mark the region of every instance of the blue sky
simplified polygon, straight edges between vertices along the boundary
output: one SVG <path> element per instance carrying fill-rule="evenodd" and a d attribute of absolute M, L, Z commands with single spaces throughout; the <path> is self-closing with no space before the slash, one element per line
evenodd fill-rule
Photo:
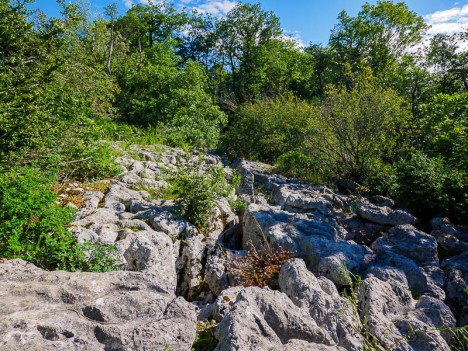
<path fill-rule="evenodd" d="M 351 15 L 356 15 L 365 0 L 243 0 L 251 3 L 260 2 L 264 9 L 273 11 L 280 17 L 282 26 L 285 31 L 305 44 L 311 43 L 327 43 L 330 31 L 336 23 L 339 12 L 344 9 Z M 425 18 L 426 22 L 433 26 L 429 33 L 453 33 L 463 29 L 468 30 L 468 0 L 409 0 L 405 1 L 409 8 Z M 223 15 L 235 5 L 235 1 L 229 0 L 176 0 L 175 3 L 179 6 L 193 7 L 199 10 L 212 13 L 216 15 Z M 150 0 L 84 0 L 90 3 L 93 13 L 102 13 L 104 7 L 115 1 L 122 14 L 133 3 L 146 3 Z M 39 8 L 49 15 L 59 15 L 55 0 L 36 0 L 35 6 Z M 370 0 L 371 4 L 377 2 Z"/>

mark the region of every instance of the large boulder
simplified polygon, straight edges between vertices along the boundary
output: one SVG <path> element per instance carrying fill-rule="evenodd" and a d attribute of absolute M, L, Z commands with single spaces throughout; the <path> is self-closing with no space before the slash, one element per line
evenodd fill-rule
<path fill-rule="evenodd" d="M 157 273 L 121 271 L 102 273 L 73 273 L 61 271 L 46 272 L 23 260 L 11 260 L 0 264 L 0 313 L 3 317 L 0 321 L 0 349 L 5 351 L 28 350 L 36 351 L 61 350 L 190 350 L 196 334 L 196 314 L 194 308 L 182 299 L 175 297 L 173 282 L 167 282 Z"/>
<path fill-rule="evenodd" d="M 429 297 L 423 296 L 416 305 L 403 277 L 395 269 L 391 269 L 387 272 L 378 271 L 364 279 L 358 289 L 358 293 L 361 318 L 366 321 L 365 326 L 367 333 L 374 336 L 383 347 L 390 350 L 425 351 L 448 351 L 449 347 L 444 337 L 437 328 L 443 327 L 444 322 L 453 325 L 454 316 L 443 316 L 444 313 L 451 313 L 442 301 Z M 439 312 L 428 311 L 431 305 Z M 375 276 L 386 277 L 385 281 Z"/>
<path fill-rule="evenodd" d="M 368 248 L 342 239 L 341 231 L 345 230 L 334 219 L 318 214 L 294 213 L 282 210 L 275 206 L 250 204 L 243 217 L 243 245 L 245 249 L 249 248 L 250 243 L 254 245 L 257 250 L 270 250 L 279 245 L 288 250 L 294 251 L 298 257 L 303 258 L 313 272 L 324 275 L 338 285 L 349 285 L 351 279 L 348 271 L 359 272 L 365 256 L 372 253 Z"/>
<path fill-rule="evenodd" d="M 361 217 L 372 222 L 385 225 L 390 225 L 394 226 L 399 225 L 403 225 L 407 224 L 411 225 L 416 224 L 417 218 L 413 216 L 407 212 L 403 210 L 394 210 L 389 207 L 385 206 L 380 206 L 372 204 L 363 200 L 354 206 L 354 211 Z"/>
<path fill-rule="evenodd" d="M 421 231 L 410 225 L 400 225 L 389 230 L 386 235 L 376 240 L 371 248 L 377 251 L 385 249 L 407 257 L 411 259 L 422 266 L 430 265 L 434 266 L 438 266 L 439 262 L 437 252 L 437 242 L 434 237 Z"/>
<path fill-rule="evenodd" d="M 444 282 L 443 275 L 443 271 L 439 268 L 435 266 L 429 266 L 421 267 L 411 259 L 405 256 L 396 253 L 390 250 L 382 249 L 367 262 L 368 269 L 364 272 L 373 272 L 374 270 L 385 269 L 391 267 L 396 269 L 405 275 L 409 287 L 414 296 L 417 297 L 425 294 L 444 300 L 445 298 L 445 293 L 443 289 Z"/>
<path fill-rule="evenodd" d="M 350 301 L 340 296 L 332 282 L 323 277 L 316 278 L 313 273 L 308 270 L 303 260 L 299 259 L 293 259 L 284 264 L 279 275 L 279 283 L 281 291 L 285 293 L 293 302 L 297 306 L 309 312 L 309 315 L 314 319 L 318 326 L 326 330 L 337 344 L 349 351 L 359 350 L 363 350 L 363 338 L 360 333 L 362 326 L 357 313 Z"/>
<path fill-rule="evenodd" d="M 330 346 L 337 345 L 327 331 L 319 327 L 306 311 L 293 304 L 291 300 L 283 293 L 265 288 L 249 287 L 241 291 L 237 296 L 234 306 L 226 315 L 217 328 L 215 336 L 219 342 L 216 348 L 217 351 L 234 350 L 242 351 L 259 350 L 275 350 L 294 349 L 292 345 L 301 345 L 303 350 L 331 349 L 338 350 L 340 348 L 326 348 L 317 345 Z"/>
<path fill-rule="evenodd" d="M 446 275 L 446 284 L 445 289 L 447 297 L 446 298 L 446 302 L 457 318 L 458 322 L 458 326 L 463 326 L 468 325 L 468 252 L 443 261 L 442 266 Z"/>

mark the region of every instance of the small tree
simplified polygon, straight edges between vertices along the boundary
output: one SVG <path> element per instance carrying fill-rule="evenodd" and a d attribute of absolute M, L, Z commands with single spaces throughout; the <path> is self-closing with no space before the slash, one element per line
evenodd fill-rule
<path fill-rule="evenodd" d="M 350 91 L 342 88 L 328 87 L 324 102 L 321 104 L 317 122 L 312 131 L 307 136 L 309 143 L 309 151 L 316 159 L 326 159 L 329 170 L 338 176 L 350 178 L 360 182 L 368 176 L 374 162 L 379 159 L 391 160 L 405 144 L 410 117 L 410 110 L 402 99 L 393 91 L 382 88 L 375 83 L 374 79 L 368 74 L 357 77 L 354 89 Z"/>

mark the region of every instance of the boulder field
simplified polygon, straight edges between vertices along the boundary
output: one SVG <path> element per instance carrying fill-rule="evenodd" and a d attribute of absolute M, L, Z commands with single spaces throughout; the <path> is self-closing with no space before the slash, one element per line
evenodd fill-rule
<path fill-rule="evenodd" d="M 201 155 L 161 146 L 156 151 L 134 146 L 117 159 L 123 170 L 121 175 L 110 181 L 107 191 L 82 191 L 85 205 L 69 228 L 80 242 L 97 241 L 115 245 L 115 256 L 119 270 L 105 273 L 46 271 L 22 260 L 0 261 L 0 350 L 101 350 L 110 351 L 155 350 L 168 351 L 191 350 L 197 337 L 197 326 L 207 320 L 215 325 L 211 349 L 219 351 L 322 350 L 333 351 L 384 350 L 421 351 L 448 350 L 455 337 L 450 328 L 468 326 L 468 230 L 452 224 L 445 218 L 433 218 L 431 232 L 427 233 L 418 228 L 417 219 L 405 210 L 396 208 L 392 200 L 381 196 L 359 194 L 345 195 L 325 185 L 316 185 L 274 174 L 269 165 L 240 159 L 232 164 L 214 154 Z M 161 195 L 171 185 L 167 175 L 177 173 L 179 168 L 192 163 L 198 164 L 201 171 L 210 165 L 222 165 L 229 180 L 235 173 L 242 177 L 234 195 L 245 203 L 245 207 L 235 213 L 226 198 L 219 197 L 207 231 L 202 232 L 178 214 L 176 202 Z M 230 270 L 230 264 L 253 247 L 259 252 L 269 252 L 280 246 L 296 256 L 283 264 L 274 287 L 237 286 L 240 278 Z"/>

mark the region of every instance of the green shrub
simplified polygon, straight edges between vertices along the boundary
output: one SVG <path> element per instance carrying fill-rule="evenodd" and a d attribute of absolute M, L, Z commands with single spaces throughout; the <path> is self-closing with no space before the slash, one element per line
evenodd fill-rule
<path fill-rule="evenodd" d="M 422 216 L 431 216 L 443 214 L 449 215 L 453 219 L 462 220 L 466 220 L 468 213 L 468 191 L 466 175 L 450 167 L 440 158 L 431 158 L 421 152 L 415 152 L 409 160 L 401 160 L 395 165 L 396 169 L 397 187 L 395 194 L 397 201 L 408 207 L 410 211 Z"/>
<path fill-rule="evenodd" d="M 371 170 L 367 178 L 364 183 L 373 193 L 378 194 L 387 195 L 391 197 L 395 197 L 398 189 L 398 181 L 395 166 L 391 164 L 383 162 L 381 160 L 377 160 L 372 163 Z"/>
<path fill-rule="evenodd" d="M 376 81 L 371 76 L 363 74 L 356 79 L 356 84 L 352 90 L 330 86 L 326 89 L 326 96 L 319 109 L 314 127 L 307 136 L 308 146 L 308 153 L 315 159 L 324 161 L 327 173 L 338 177 L 351 179 L 360 182 L 366 179 L 372 170 L 373 163 L 377 160 L 395 160 L 400 150 L 404 150 L 408 140 L 408 130 L 411 114 L 404 100 L 391 90 L 380 87 Z"/>
<path fill-rule="evenodd" d="M 79 245 L 73 235 L 66 228 L 73 219 L 75 209 L 57 204 L 57 195 L 50 190 L 53 178 L 45 176 L 31 168 L 24 168 L 16 172 L 0 173 L 0 257 L 9 258 L 21 258 L 31 262 L 44 269 L 89 270 L 98 271 L 113 269 L 115 260 L 106 255 L 113 249 L 111 247 L 94 243 L 90 243 Z"/>
<path fill-rule="evenodd" d="M 92 59 L 86 49 L 85 11 L 75 4 L 62 4 L 61 18 L 48 19 L 44 16 L 35 16 L 22 4 L 15 5 L 10 1 L 3 1 L 0 7 L 0 42 L 8 44 L 8 50 L 0 50 L 0 170 L 11 169 L 16 164 L 35 164 L 48 169 L 54 168 L 62 176 L 71 176 L 87 179 L 115 174 L 116 167 L 109 158 L 109 150 L 98 142 L 102 134 L 103 126 L 111 121 L 117 111 L 114 107 L 114 93 L 118 90 L 115 82 L 109 78 L 104 69 Z"/>
<path fill-rule="evenodd" d="M 230 158 L 241 157 L 272 163 L 276 161 L 278 157 L 292 150 L 300 150 L 304 143 L 306 134 L 309 126 L 315 119 L 315 110 L 313 106 L 303 101 L 286 96 L 280 98 L 245 104 L 240 107 L 231 125 L 222 138 L 220 149 L 227 154 Z"/>
<path fill-rule="evenodd" d="M 279 157 L 278 158 L 275 165 L 276 169 L 283 174 L 288 177 L 292 177 L 306 180 L 314 183 L 318 183 L 323 182 L 325 178 L 322 170 L 320 166 L 318 161 L 300 151 L 295 150 L 287 152 Z"/>
<path fill-rule="evenodd" d="M 468 139 L 467 135 L 468 131 L 468 92 L 463 92 L 450 95 L 446 94 L 438 94 L 433 97 L 431 101 L 421 106 L 421 114 L 423 117 L 418 120 L 424 142 L 424 150 L 431 156 L 441 156 L 459 169 L 468 171 L 468 159 L 466 156 L 468 152 Z"/>
<path fill-rule="evenodd" d="M 397 201 L 399 205 L 407 207 L 414 214 L 425 219 L 438 215 L 447 215 L 453 220 L 466 223 L 468 216 L 468 187 L 467 175 L 455 169 L 449 165 L 441 158 L 432 158 L 421 152 L 414 152 L 408 160 L 402 159 L 391 165 L 381 163 L 377 164 L 366 183 L 374 192 L 390 196 Z"/>
<path fill-rule="evenodd" d="M 231 184 L 227 181 L 225 172 L 223 166 L 211 166 L 204 170 L 201 169 L 200 164 L 193 165 L 179 168 L 178 173 L 175 179 L 175 190 L 179 199 L 177 200 L 181 207 L 181 214 L 185 217 L 201 231 L 206 232 L 209 228 L 209 222 L 215 208 L 215 201 L 220 196 L 227 197 L 233 207 L 240 204 L 233 197 L 234 189 L 240 180 L 236 175 Z"/>
<path fill-rule="evenodd" d="M 144 127 L 155 126 L 161 132 L 164 142 L 172 146 L 185 147 L 210 148 L 215 147 L 218 141 L 221 129 L 226 125 L 227 117 L 214 102 L 213 98 L 207 93 L 208 83 L 208 77 L 204 69 L 198 62 L 189 61 L 180 69 L 180 60 L 169 43 L 157 43 L 150 49 L 145 50 L 145 63 L 139 71 L 131 70 L 121 80 L 122 90 L 119 101 L 128 122 Z"/>

